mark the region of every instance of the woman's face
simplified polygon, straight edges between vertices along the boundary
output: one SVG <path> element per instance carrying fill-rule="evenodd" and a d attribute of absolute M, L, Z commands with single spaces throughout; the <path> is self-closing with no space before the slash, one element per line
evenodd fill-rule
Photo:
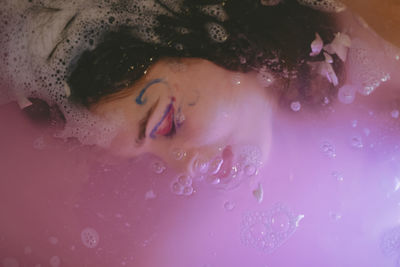
<path fill-rule="evenodd" d="M 93 112 L 104 116 L 114 112 L 121 112 L 123 120 L 116 137 L 111 144 L 111 150 L 119 155 L 133 156 L 148 152 L 155 154 L 179 170 L 191 173 L 208 173 L 206 163 L 221 157 L 226 160 L 227 154 L 231 156 L 230 169 L 244 154 L 244 150 L 251 150 L 257 154 L 252 163 L 258 166 L 267 157 L 270 144 L 270 139 L 272 103 L 272 94 L 258 82 L 257 77 L 254 73 L 239 73 L 228 71 L 208 61 L 200 59 L 167 59 L 154 64 L 143 78 L 119 97 L 112 97 L 99 103 L 92 108 Z"/>

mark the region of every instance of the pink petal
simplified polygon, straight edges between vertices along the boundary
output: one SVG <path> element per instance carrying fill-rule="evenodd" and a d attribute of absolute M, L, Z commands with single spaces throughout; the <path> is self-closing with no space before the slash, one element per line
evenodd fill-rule
<path fill-rule="evenodd" d="M 319 55 L 323 47 L 323 42 L 319 34 L 317 33 L 314 35 L 316 36 L 315 40 L 311 43 L 311 47 L 312 53 L 311 51 L 310 56 L 314 56 Z"/>

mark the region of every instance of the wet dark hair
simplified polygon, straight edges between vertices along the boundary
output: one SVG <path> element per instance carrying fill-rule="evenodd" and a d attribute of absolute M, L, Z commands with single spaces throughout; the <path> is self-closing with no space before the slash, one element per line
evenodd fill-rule
<path fill-rule="evenodd" d="M 208 0 L 185 0 L 179 12 L 158 1 L 171 15 L 159 15 L 157 19 L 159 23 L 154 29 L 161 41 L 154 43 L 144 41 L 134 34 L 131 28 L 122 25 L 118 30 L 106 33 L 103 40 L 95 49 L 86 51 L 74 62 L 70 64 L 67 82 L 71 90 L 70 100 L 88 107 L 108 95 L 117 93 L 126 88 L 142 77 L 151 64 L 163 58 L 178 57 L 192 57 L 206 59 L 228 70 L 247 72 L 265 67 L 275 75 L 288 83 L 280 92 L 282 101 L 300 100 L 308 102 L 317 102 L 326 96 L 332 96 L 337 90 L 326 78 L 312 72 L 308 62 L 324 60 L 323 55 L 313 57 L 309 56 L 311 43 L 315 38 L 315 34 L 319 33 L 325 43 L 332 42 L 335 33 L 339 31 L 334 14 L 321 12 L 299 4 L 296 0 L 284 0 L 276 6 L 263 6 L 260 0 L 238 0 L 230 1 Z M 212 14 L 208 15 L 201 11 L 201 7 L 209 4 L 221 4 L 229 18 L 222 22 Z M 210 34 L 206 26 L 216 22 L 223 26 L 229 37 L 224 41 L 218 42 Z M 339 77 L 342 72 L 342 62 L 334 55 L 334 68 Z"/>

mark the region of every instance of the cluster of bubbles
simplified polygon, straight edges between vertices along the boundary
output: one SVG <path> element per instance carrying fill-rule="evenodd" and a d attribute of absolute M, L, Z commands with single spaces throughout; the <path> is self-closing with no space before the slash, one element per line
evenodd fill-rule
<path fill-rule="evenodd" d="M 274 83 L 275 79 L 274 75 L 266 68 L 268 67 L 263 67 L 259 69 L 257 75 L 257 79 L 260 85 L 267 88 L 271 86 Z"/>
<path fill-rule="evenodd" d="M 321 144 L 320 148 L 323 154 L 329 158 L 336 158 L 337 154 L 336 155 L 336 150 L 332 143 L 328 141 L 325 141 Z"/>
<path fill-rule="evenodd" d="M 81 232 L 81 240 L 84 246 L 88 248 L 94 248 L 98 246 L 100 239 L 100 237 L 98 233 L 95 229 L 89 227 L 84 229 Z"/>
<path fill-rule="evenodd" d="M 390 79 L 390 72 L 384 67 L 383 60 L 389 56 L 383 51 L 374 51 L 376 50 L 365 42 L 357 38 L 353 38 L 351 49 L 349 50 L 347 59 L 348 61 L 347 76 L 348 74 L 349 85 L 341 88 L 339 92 L 342 96 L 338 99 L 345 103 L 349 103 L 353 102 L 355 93 L 356 91 L 363 95 L 369 95 L 383 83 Z"/>
<path fill-rule="evenodd" d="M 399 256 L 400 250 L 400 227 L 398 226 L 388 230 L 382 234 L 380 245 L 381 250 L 384 255 L 390 257 L 395 256 Z"/>
<path fill-rule="evenodd" d="M 1 6 L 0 45 L 3 51 L 0 56 L 0 61 L 5 63 L 0 66 L 0 87 L 9 89 L 0 91 L 0 104 L 17 100 L 22 108 L 29 105 L 29 96 L 45 100 L 50 105 L 57 105 L 64 116 L 66 120 L 65 128 L 56 135 L 61 138 L 76 137 L 82 144 L 97 145 L 107 147 L 115 136 L 119 127 L 123 122 L 122 114 L 109 114 L 109 118 L 100 118 L 81 106 L 71 103 L 69 97 L 71 93 L 66 81 L 69 74 L 71 62 L 75 62 L 84 51 L 94 49 L 102 40 L 105 33 L 115 30 L 122 26 L 129 28 L 132 36 L 149 43 L 174 46 L 178 49 L 185 49 L 180 43 L 162 44 L 160 39 L 155 30 L 159 23 L 157 19 L 158 15 L 174 16 L 170 10 L 180 13 L 183 1 L 177 0 L 164 1 L 148 0 L 135 0 L 131 1 L 113 0 L 87 0 L 68 1 L 32 0 L 28 1 L 5 1 Z M 229 34 L 219 22 L 211 22 L 205 25 L 211 39 L 218 43 L 225 42 Z M 202 12 L 222 22 L 228 19 L 222 5 L 198 5 Z M 190 30 L 181 27 L 182 35 Z"/>
<path fill-rule="evenodd" d="M 344 11 L 347 8 L 344 4 L 337 0 L 297 0 L 300 4 L 325 12 L 334 12 L 336 13 Z"/>
<path fill-rule="evenodd" d="M 194 190 L 192 186 L 193 184 L 193 182 L 192 177 L 186 174 L 181 174 L 172 182 L 171 186 L 171 190 L 174 194 L 179 195 L 189 196 L 193 194 Z"/>
<path fill-rule="evenodd" d="M 299 220 L 305 216 L 296 216 L 286 207 L 281 204 L 276 204 L 272 209 L 262 212 L 247 212 L 243 217 L 241 224 L 241 240 L 244 245 L 250 247 L 260 250 L 267 253 L 271 252 L 280 246 L 286 241 L 287 241 L 297 228 Z"/>

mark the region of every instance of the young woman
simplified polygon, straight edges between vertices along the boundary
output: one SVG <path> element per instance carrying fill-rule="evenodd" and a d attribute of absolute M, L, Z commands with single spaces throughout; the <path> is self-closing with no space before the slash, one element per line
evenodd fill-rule
<path fill-rule="evenodd" d="M 397 162 L 381 160 L 382 167 L 365 168 L 370 165 L 358 153 L 363 147 L 367 157 L 374 148 L 376 157 L 384 156 L 383 147 L 393 142 L 365 140 L 374 130 L 363 126 L 361 138 L 357 124 L 380 126 L 380 118 L 361 116 L 365 109 L 383 112 L 392 120 L 396 117 L 396 102 L 389 112 L 383 107 L 395 93 L 397 52 L 394 47 L 380 39 L 356 17 L 346 11 L 343 5 L 332 1 L 169 1 L 155 1 L 100 1 L 71 3 L 38 1 L 9 3 L 2 12 L 7 20 L 4 27 L 4 89 L 4 95 L 15 99 L 32 119 L 58 126 L 55 134 L 69 141 L 78 140 L 80 144 L 73 157 L 64 152 L 66 148 L 48 149 L 38 158 L 34 152 L 25 153 L 28 167 L 18 172 L 14 163 L 8 169 L 3 188 L 18 184 L 22 177 L 36 177 L 35 183 L 25 183 L 18 194 L 3 192 L 6 197 L 3 206 L 10 219 L 1 225 L 4 233 L 1 240 L 3 265 L 99 266 L 192 266 L 241 266 L 247 263 L 297 266 L 306 264 L 329 266 L 369 266 L 363 257 L 336 257 L 333 247 L 343 247 L 337 254 L 344 256 L 350 236 L 360 251 L 371 251 L 373 266 L 386 261 L 379 250 L 382 238 L 384 254 L 394 254 L 398 234 L 394 223 L 378 219 L 362 224 L 367 233 L 356 235 L 360 218 L 373 218 L 377 209 L 359 210 L 365 195 L 373 195 L 368 203 L 382 208 L 380 215 L 393 211 L 381 197 L 382 190 L 393 201 L 398 182 L 392 175 L 360 186 L 362 178 L 393 165 L 396 170 Z M 303 224 L 302 218 L 306 218 L 297 239 L 293 232 Z M 373 102 L 360 96 L 375 93 Z M 13 153 L 10 162 L 16 162 L 21 153 Z M 28 214 L 26 209 L 42 214 L 36 218 Z M 20 232 L 27 225 L 37 233 Z M 35 147 L 43 149 L 43 141 L 35 140 Z M 18 151 L 5 142 L 5 151 Z M 327 182 L 317 178 L 325 176 L 334 177 Z M 343 190 L 339 188 L 348 178 L 350 182 Z M 88 145 L 103 147 L 100 152 Z M 22 240 L 23 245 L 14 245 L 15 240 Z M 383 95 L 378 92 L 383 86 L 386 90 Z"/>

